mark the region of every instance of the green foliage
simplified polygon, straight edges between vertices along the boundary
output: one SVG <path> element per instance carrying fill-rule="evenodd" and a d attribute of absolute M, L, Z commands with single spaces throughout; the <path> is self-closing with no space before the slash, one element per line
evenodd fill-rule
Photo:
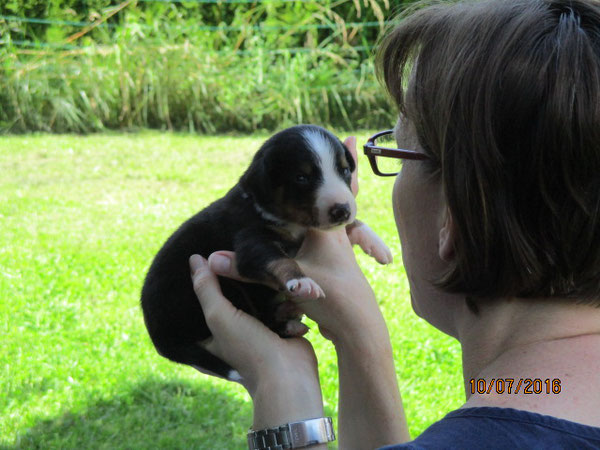
<path fill-rule="evenodd" d="M 32 23 L 0 18 L 0 30 L 4 44 L 0 45 L 0 78 L 4 88 L 0 92 L 0 130 L 7 132 L 47 131 L 58 132 L 91 132 L 106 129 L 152 128 L 211 132 L 270 130 L 299 122 L 312 122 L 345 129 L 386 127 L 393 123 L 395 112 L 373 75 L 373 45 L 399 2 L 391 4 L 386 0 L 354 0 L 295 2 L 255 2 L 250 4 L 143 2 L 133 3 L 111 16 L 119 2 L 104 0 L 55 0 L 49 3 L 31 0 L 27 2 L 3 2 L 0 14 L 49 20 L 55 23 Z M 89 30 L 79 25 L 92 22 L 100 25 Z"/>
<path fill-rule="evenodd" d="M 352 22 L 383 21 L 389 13 L 408 1 L 396 0 L 339 0 L 284 2 L 276 0 L 258 0 L 246 3 L 230 3 L 226 0 L 216 3 L 209 3 L 178 1 L 138 1 L 127 7 L 126 13 L 109 18 L 107 24 L 113 27 L 130 23 L 135 16 L 144 16 L 144 24 L 177 26 L 183 28 L 190 25 L 189 30 L 199 25 L 230 25 L 238 23 L 271 25 L 277 23 L 292 25 L 296 24 L 303 19 L 317 16 L 323 21 Z M 114 8 L 124 3 L 127 0 L 0 0 L 0 15 L 71 22 L 93 22 L 103 17 Z M 26 37 L 43 37 L 45 31 L 54 25 L 47 23 L 16 22 L 8 30 L 14 39 Z M 66 34 L 72 34 L 80 30 L 78 26 L 63 24 Z M 377 30 L 369 30 L 368 37 L 370 41 L 377 37 Z M 320 35 L 325 37 L 329 34 L 325 32 Z M 297 36 L 296 41 L 302 38 Z"/>
<path fill-rule="evenodd" d="M 0 147 L 0 213 L 0 336 L 0 448 L 123 449 L 240 449 L 245 447 L 245 432 L 252 422 L 251 401 L 242 388 L 160 358 L 149 341 L 138 302 L 143 278 L 154 254 L 177 226 L 208 203 L 224 194 L 236 181 L 267 134 L 253 137 L 207 137 L 149 132 L 141 134 L 74 136 L 5 136 Z M 389 244 L 397 261 L 383 268 L 357 249 L 358 260 L 378 296 L 394 346 L 396 369 L 413 437 L 463 401 L 459 345 L 417 318 L 411 310 L 407 282 L 400 260 L 400 250 L 390 204 L 391 181 L 373 176 L 361 156 L 359 214 Z M 326 413 L 337 417 L 337 369 L 334 349 L 313 324 L 307 337 L 313 342 L 318 356 Z M 359 135 L 359 143 L 364 142 L 369 133 Z"/>

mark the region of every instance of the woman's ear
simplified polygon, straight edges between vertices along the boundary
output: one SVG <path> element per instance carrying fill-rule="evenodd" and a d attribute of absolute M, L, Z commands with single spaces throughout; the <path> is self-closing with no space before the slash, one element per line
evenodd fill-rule
<path fill-rule="evenodd" d="M 453 260 L 455 255 L 454 248 L 455 250 L 455 233 L 453 219 L 450 210 L 446 207 L 444 223 L 439 233 L 439 241 L 438 245 L 440 258 L 445 262 L 449 262 Z"/>

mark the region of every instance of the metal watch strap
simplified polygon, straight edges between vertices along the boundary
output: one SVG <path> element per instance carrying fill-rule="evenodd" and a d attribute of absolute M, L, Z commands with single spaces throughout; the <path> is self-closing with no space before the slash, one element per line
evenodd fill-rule
<path fill-rule="evenodd" d="M 333 428 L 332 419 L 329 417 L 325 418 L 318 418 L 285 424 L 278 427 L 265 429 L 257 431 L 249 430 L 247 437 L 249 450 L 277 450 L 299 448 L 306 447 L 312 445 L 330 442 L 335 440 L 335 436 Z"/>

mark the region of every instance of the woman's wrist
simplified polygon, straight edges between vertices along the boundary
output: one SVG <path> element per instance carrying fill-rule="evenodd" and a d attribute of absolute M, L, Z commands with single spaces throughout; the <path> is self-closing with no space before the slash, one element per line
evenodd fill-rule
<path fill-rule="evenodd" d="M 312 373 L 302 373 L 302 371 L 286 370 L 279 373 L 273 373 L 259 381 L 258 385 L 252 395 L 254 409 L 253 430 L 276 427 L 291 422 L 299 421 L 323 416 L 323 400 L 316 366 Z"/>
<path fill-rule="evenodd" d="M 371 302 L 372 306 L 363 310 L 360 314 L 354 314 L 354 318 L 349 318 L 343 321 L 334 331 L 331 339 L 338 352 L 346 350 L 351 351 L 372 352 L 379 352 L 382 348 L 390 348 L 391 346 L 389 334 L 385 320 L 373 296 L 356 301 L 364 304 Z"/>
<path fill-rule="evenodd" d="M 392 349 L 387 328 L 384 323 L 357 331 L 356 335 L 345 334 L 335 344 L 338 362 L 340 384 L 338 418 L 338 431 L 340 448 L 350 447 L 357 448 L 375 448 L 394 443 L 404 442 L 410 439 L 408 432 L 397 382 Z"/>
<path fill-rule="evenodd" d="M 358 366 L 366 366 L 375 367 L 380 364 L 388 365 L 393 363 L 393 351 L 389 336 L 386 329 L 379 330 L 375 333 L 358 333 L 353 337 L 338 339 L 334 344 L 338 359 L 342 358 L 347 361 L 353 361 Z"/>

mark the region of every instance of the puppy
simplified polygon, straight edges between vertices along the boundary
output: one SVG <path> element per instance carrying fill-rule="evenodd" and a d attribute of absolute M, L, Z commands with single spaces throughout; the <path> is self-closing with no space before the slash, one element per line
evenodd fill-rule
<path fill-rule="evenodd" d="M 141 295 L 141 304 L 147 329 L 159 354 L 171 360 L 192 366 L 201 371 L 234 381 L 241 381 L 239 374 L 223 361 L 207 351 L 202 345 L 211 335 L 192 285 L 188 261 L 191 254 L 199 254 L 206 258 L 216 250 L 231 250 L 236 252 L 237 268 L 241 276 L 278 286 L 278 291 L 261 284 L 250 284 L 219 277 L 222 292 L 236 307 L 256 317 L 281 336 L 303 335 L 308 329 L 300 322 L 296 308 L 276 307 L 287 297 L 317 298 L 326 296 L 317 283 L 305 275 L 293 259 L 300 247 L 307 231 L 312 228 L 325 230 L 346 225 L 351 239 L 381 263 L 391 262 L 391 254 L 383 242 L 365 225 L 356 220 L 356 203 L 350 187 L 352 173 L 355 169 L 355 163 L 349 151 L 333 134 L 322 128 L 311 125 L 300 125 L 278 132 L 264 143 L 239 181 L 224 197 L 216 201 L 185 222 L 166 242 L 155 257 L 147 274 Z"/>

